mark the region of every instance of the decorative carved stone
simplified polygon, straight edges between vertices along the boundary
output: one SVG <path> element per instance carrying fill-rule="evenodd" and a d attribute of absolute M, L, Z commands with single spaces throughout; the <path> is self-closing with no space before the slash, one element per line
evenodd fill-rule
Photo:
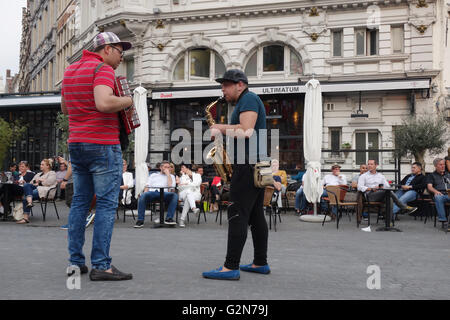
<path fill-rule="evenodd" d="M 422 34 L 424 34 L 428 27 L 424 25 L 420 25 L 420 26 L 417 27 L 416 25 L 416 29 Z"/>
<path fill-rule="evenodd" d="M 319 13 L 317 8 L 316 7 L 312 7 L 310 10 L 309 16 L 311 17 L 314 16 L 319 16 Z"/>
<path fill-rule="evenodd" d="M 233 17 L 235 18 L 230 18 L 228 21 L 228 30 L 230 34 L 239 34 L 241 29 L 241 26 L 239 17 Z"/>
<path fill-rule="evenodd" d="M 319 34 L 315 33 L 311 33 L 313 34 L 310 34 L 310 39 L 311 37 L 312 41 L 316 41 L 319 37 Z"/>
<path fill-rule="evenodd" d="M 410 12 L 410 16 L 408 22 L 411 25 L 415 27 L 420 34 L 424 34 L 426 31 L 436 20 L 434 12 L 434 4 L 429 6 L 426 2 L 420 2 L 417 5 L 416 2 L 409 4 Z"/>
<path fill-rule="evenodd" d="M 419 8 L 428 7 L 428 5 L 426 1 L 427 0 L 418 0 L 418 3 L 416 7 Z"/>

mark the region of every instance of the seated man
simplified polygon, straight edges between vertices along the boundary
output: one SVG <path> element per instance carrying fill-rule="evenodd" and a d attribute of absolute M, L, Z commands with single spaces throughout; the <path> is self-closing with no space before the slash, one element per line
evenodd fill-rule
<path fill-rule="evenodd" d="M 435 171 L 427 176 L 427 187 L 429 192 L 434 196 L 434 200 L 438 216 L 439 222 L 446 222 L 445 203 L 450 202 L 450 198 L 447 192 L 448 189 L 450 189 L 450 173 L 445 173 L 445 163 L 444 159 L 436 158 L 433 162 L 435 167 Z"/>
<path fill-rule="evenodd" d="M 302 182 L 303 175 L 304 175 L 306 171 L 304 169 L 303 171 L 302 163 L 301 165 L 300 163 L 296 165 L 296 170 L 298 170 L 298 171 L 297 175 L 293 176 L 289 176 L 287 177 L 293 180 L 296 180 L 298 182 Z"/>
<path fill-rule="evenodd" d="M 331 168 L 332 172 L 331 174 L 325 176 L 322 182 L 324 188 L 321 200 L 321 205 L 322 211 L 326 211 L 326 204 L 324 200 L 323 201 L 323 197 L 328 197 L 328 192 L 327 194 L 326 186 L 332 186 L 347 185 L 347 180 L 345 175 L 341 174 L 340 169 L 341 168 L 338 164 L 334 164 Z M 332 208 L 332 212 L 335 216 L 337 212 L 337 210 L 336 206 Z"/>
<path fill-rule="evenodd" d="M 325 188 L 328 185 L 335 185 L 333 186 L 342 185 L 346 185 L 347 181 L 346 177 L 340 173 L 340 166 L 336 164 L 331 167 L 332 174 L 326 175 L 323 180 L 322 183 L 324 187 L 323 193 L 321 198 L 321 203 L 320 201 L 322 211 L 326 211 L 327 207 L 326 202 L 322 198 L 324 197 L 328 197 L 328 194 Z M 306 204 L 307 202 L 306 197 L 303 191 L 303 184 L 296 193 L 296 208 L 298 213 L 306 209 Z M 337 212 L 337 208 L 333 207 L 332 211 L 335 215 Z"/>
<path fill-rule="evenodd" d="M 405 176 L 401 183 L 401 189 L 395 193 L 399 200 L 401 202 L 406 205 L 409 202 L 416 200 L 419 193 L 422 193 L 426 186 L 426 181 L 425 177 L 422 173 L 422 164 L 419 162 L 413 162 L 411 169 L 411 174 Z M 393 207 L 393 211 L 394 219 L 400 209 L 395 203 Z M 414 211 L 410 211 L 411 214 Z"/>
<path fill-rule="evenodd" d="M 167 161 L 162 161 L 160 165 L 160 173 L 154 173 L 149 176 L 147 185 L 144 190 L 138 201 L 138 219 L 134 228 L 142 228 L 144 224 L 145 214 L 145 209 L 148 202 L 160 199 L 160 188 L 164 188 L 164 200 L 167 205 L 168 203 L 167 215 L 164 224 L 175 225 L 176 223 L 173 219 L 178 202 L 178 195 L 173 192 L 169 192 L 168 188 L 176 188 L 176 181 L 175 176 L 170 174 L 170 163 Z"/>
<path fill-rule="evenodd" d="M 369 171 L 359 177 L 358 182 L 358 190 L 366 194 L 368 201 L 373 202 L 384 202 L 385 196 L 385 190 L 378 190 L 381 188 L 390 188 L 389 184 L 384 176 L 376 171 L 378 164 L 376 160 L 369 160 L 367 165 Z M 418 208 L 408 206 L 401 202 L 392 191 L 389 194 L 391 198 L 391 201 L 395 202 L 396 205 L 402 209 L 408 211 L 409 213 L 414 212 Z"/>
<path fill-rule="evenodd" d="M 352 188 L 356 189 L 358 184 L 358 180 L 360 176 L 368 171 L 368 168 L 366 164 L 361 164 L 360 167 L 360 173 L 352 178 L 352 180 L 351 184 Z"/>
<path fill-rule="evenodd" d="M 57 159 L 59 162 L 59 169 L 56 173 L 57 187 L 57 198 L 62 199 L 65 197 L 65 191 L 62 187 L 61 189 L 61 184 L 65 178 L 65 177 L 67 173 L 67 166 L 63 158 L 59 157 Z"/>
<path fill-rule="evenodd" d="M 296 192 L 295 199 L 295 209 L 297 214 L 304 214 L 305 212 L 307 203 L 306 198 L 303 191 L 303 186 L 305 175 L 303 175 L 302 178 L 302 184 L 298 189 Z"/>

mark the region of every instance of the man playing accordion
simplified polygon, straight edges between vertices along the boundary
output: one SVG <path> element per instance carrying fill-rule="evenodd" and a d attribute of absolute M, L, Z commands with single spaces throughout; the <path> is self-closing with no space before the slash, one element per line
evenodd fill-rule
<path fill-rule="evenodd" d="M 112 265 L 109 253 L 112 232 L 114 224 L 122 173 L 122 152 L 119 140 L 119 117 L 118 112 L 132 105 L 134 100 L 129 96 L 119 97 L 115 95 L 115 70 L 123 60 L 123 52 L 131 48 L 131 44 L 127 42 L 121 42 L 116 34 L 109 32 L 97 34 L 93 41 L 93 52 L 84 50 L 81 60 L 74 63 L 65 70 L 61 94 L 61 108 L 63 113 L 69 116 L 69 150 L 73 173 L 74 193 L 69 216 L 68 241 L 69 258 L 70 266 L 67 272 L 69 276 L 75 272 L 77 267 L 82 274 L 88 272 L 83 251 L 86 218 L 92 198 L 95 194 L 97 198 L 91 258 L 92 268 L 90 275 L 91 281 L 120 280 L 131 280 L 132 275 L 121 272 Z"/>

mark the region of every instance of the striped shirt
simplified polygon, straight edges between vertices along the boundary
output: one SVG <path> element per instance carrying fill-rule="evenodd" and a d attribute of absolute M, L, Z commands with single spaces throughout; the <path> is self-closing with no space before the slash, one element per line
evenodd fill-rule
<path fill-rule="evenodd" d="M 68 67 L 65 71 L 61 94 L 64 99 L 69 115 L 69 136 L 68 143 L 75 143 L 79 142 L 110 145 L 119 144 L 119 124 L 118 113 L 104 113 L 97 110 L 94 97 L 94 87 L 100 85 L 105 85 L 110 87 L 114 90 L 115 73 L 113 68 L 105 63 L 95 74 L 95 70 L 99 64 L 103 62 L 103 58 L 98 54 L 84 50 L 82 58 Z"/>

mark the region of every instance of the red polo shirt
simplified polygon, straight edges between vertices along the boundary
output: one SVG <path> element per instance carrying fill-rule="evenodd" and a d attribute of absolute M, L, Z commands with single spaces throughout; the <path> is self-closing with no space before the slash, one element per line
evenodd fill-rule
<path fill-rule="evenodd" d="M 113 68 L 105 63 L 95 74 L 95 70 L 99 64 L 103 62 L 103 58 L 98 54 L 84 50 L 82 58 L 71 65 L 65 70 L 61 93 L 67 107 L 69 116 L 69 136 L 68 143 L 85 142 L 85 143 L 104 144 L 110 145 L 119 144 L 119 124 L 118 113 L 104 113 L 97 110 L 94 97 L 94 87 L 100 85 L 105 85 L 110 87 L 114 90 L 115 73 Z"/>

